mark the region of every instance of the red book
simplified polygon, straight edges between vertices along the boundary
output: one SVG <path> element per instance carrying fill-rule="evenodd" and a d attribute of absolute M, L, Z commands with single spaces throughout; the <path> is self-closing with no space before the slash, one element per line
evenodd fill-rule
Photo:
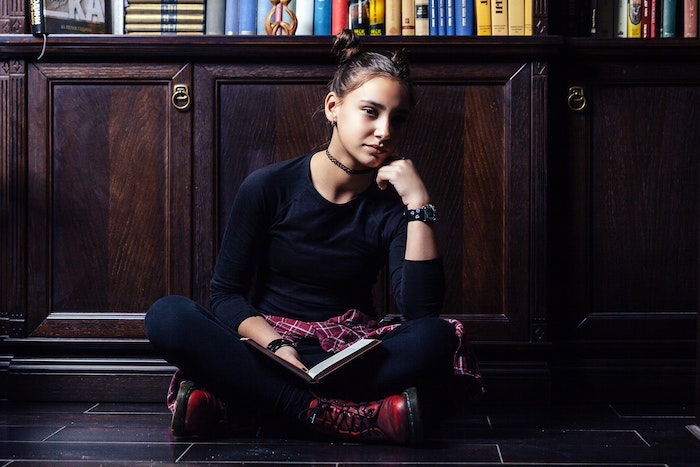
<path fill-rule="evenodd" d="M 331 31 L 332 35 L 336 35 L 344 29 L 349 28 L 348 15 L 348 0 L 332 0 L 332 8 Z"/>
<path fill-rule="evenodd" d="M 684 5 L 684 38 L 694 38 L 698 37 L 698 17 L 697 13 L 698 7 L 698 0 L 685 0 Z"/>
<path fill-rule="evenodd" d="M 642 12 L 641 35 L 642 38 L 651 38 L 651 33 L 650 31 L 651 27 L 651 17 L 650 6 L 651 0 L 643 0 L 642 5 Z"/>
<path fill-rule="evenodd" d="M 657 31 L 657 0 L 651 0 L 651 13 L 650 28 L 651 38 L 654 38 L 658 36 Z"/>

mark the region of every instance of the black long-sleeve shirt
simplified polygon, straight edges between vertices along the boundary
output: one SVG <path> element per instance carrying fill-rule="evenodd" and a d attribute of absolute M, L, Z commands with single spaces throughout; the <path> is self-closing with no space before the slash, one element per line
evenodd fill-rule
<path fill-rule="evenodd" d="M 407 222 L 402 215 L 405 207 L 393 187 L 381 191 L 373 181 L 369 188 L 345 204 L 335 204 L 324 198 L 313 186 L 310 174 L 310 160 L 313 152 L 292 159 L 275 163 L 254 171 L 242 182 L 233 204 L 211 283 L 211 304 L 214 314 L 235 333 L 243 319 L 262 313 L 309 321 L 322 321 L 354 308 L 375 317 L 371 294 L 378 272 L 387 260 L 392 293 L 398 308 L 406 319 L 438 315 L 442 307 L 444 292 L 444 275 L 442 257 L 420 261 L 405 260 Z M 256 295 L 248 301 L 247 296 L 257 266 Z"/>

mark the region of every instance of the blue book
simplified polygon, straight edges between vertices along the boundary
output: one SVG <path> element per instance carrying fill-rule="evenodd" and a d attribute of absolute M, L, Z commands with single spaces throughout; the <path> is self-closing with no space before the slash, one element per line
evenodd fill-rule
<path fill-rule="evenodd" d="M 438 35 L 438 17 L 437 0 L 429 0 L 429 35 L 434 36 Z"/>
<path fill-rule="evenodd" d="M 455 36 L 455 7 L 454 0 L 446 0 L 446 35 Z"/>
<path fill-rule="evenodd" d="M 226 0 L 225 11 L 225 35 L 239 35 L 239 22 L 238 18 L 239 8 L 239 0 Z"/>
<path fill-rule="evenodd" d="M 257 13 L 257 35 L 267 35 L 265 27 L 265 18 L 269 12 L 273 7 L 269 0 L 258 0 Z"/>
<path fill-rule="evenodd" d="M 445 22 L 446 18 L 446 13 L 445 8 L 446 0 L 438 0 L 438 35 L 446 35 L 446 26 Z"/>
<path fill-rule="evenodd" d="M 239 35 L 257 35 L 257 0 L 240 0 L 239 7 Z"/>
<path fill-rule="evenodd" d="M 474 4 L 472 0 L 455 0 L 455 35 L 460 36 L 467 36 L 474 35 Z"/>
<path fill-rule="evenodd" d="M 332 5 L 331 0 L 314 0 L 314 26 L 313 35 L 331 35 L 331 27 Z"/>

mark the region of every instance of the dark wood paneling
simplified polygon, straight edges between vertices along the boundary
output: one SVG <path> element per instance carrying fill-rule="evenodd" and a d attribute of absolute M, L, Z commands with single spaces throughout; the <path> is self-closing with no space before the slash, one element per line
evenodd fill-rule
<path fill-rule="evenodd" d="M 191 258 L 190 142 L 191 114 L 173 111 L 170 101 L 173 84 L 192 85 L 190 67 L 177 65 L 121 66 L 113 64 L 30 65 L 29 73 L 30 93 L 34 96 L 29 113 L 29 139 L 33 142 L 29 155 L 29 229 L 35 237 L 29 252 L 29 334 L 37 336 L 143 336 L 142 320 L 120 319 L 119 313 L 143 313 L 152 302 L 166 294 L 190 294 Z M 96 318 L 94 313 L 105 313 L 104 319 Z M 85 312 L 85 321 L 78 319 Z"/>
<path fill-rule="evenodd" d="M 28 2 L 21 0 L 3 0 L 0 4 L 0 34 L 21 34 L 25 32 L 25 7 Z"/>
<path fill-rule="evenodd" d="M 26 75 L 25 62 L 14 60 L 0 62 L 0 140 L 0 336 L 20 336 L 24 328 L 25 291 L 26 249 L 25 225 L 26 205 L 24 201 L 26 160 L 26 110 L 24 100 L 26 89 Z"/>

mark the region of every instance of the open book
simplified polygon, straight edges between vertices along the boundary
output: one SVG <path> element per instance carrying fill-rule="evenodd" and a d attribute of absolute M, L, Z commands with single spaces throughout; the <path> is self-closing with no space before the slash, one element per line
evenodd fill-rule
<path fill-rule="evenodd" d="M 381 339 L 361 339 L 349 346 L 343 350 L 333 354 L 308 370 L 308 374 L 275 354 L 266 348 L 249 338 L 241 338 L 241 340 L 252 348 L 257 350 L 271 359 L 289 370 L 309 383 L 317 383 L 324 377 L 342 367 L 351 361 L 364 354 L 381 343 Z"/>

